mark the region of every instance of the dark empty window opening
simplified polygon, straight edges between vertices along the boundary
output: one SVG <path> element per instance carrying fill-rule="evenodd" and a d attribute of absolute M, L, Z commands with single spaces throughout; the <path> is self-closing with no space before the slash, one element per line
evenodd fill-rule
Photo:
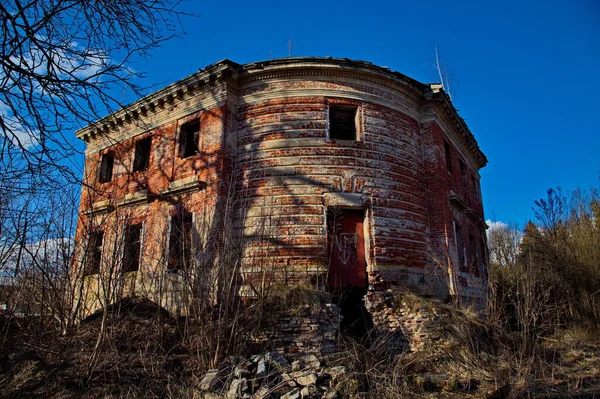
<path fill-rule="evenodd" d="M 476 202 L 477 201 L 478 202 L 479 201 L 479 197 L 478 190 L 477 180 L 474 174 L 471 174 L 471 186 L 473 196 Z"/>
<path fill-rule="evenodd" d="M 455 222 L 455 232 L 456 242 L 457 256 L 458 266 L 460 271 L 468 271 L 466 266 L 465 257 L 465 249 L 464 245 L 462 228 L 459 223 Z"/>
<path fill-rule="evenodd" d="M 445 153 L 446 167 L 449 172 L 452 172 L 453 166 L 452 162 L 451 149 L 449 144 L 447 143 L 449 142 L 444 142 L 444 149 Z"/>
<path fill-rule="evenodd" d="M 91 233 L 89 239 L 87 255 L 85 271 L 85 275 L 97 274 L 100 270 L 100 266 L 102 257 L 102 249 L 104 236 L 104 232 L 100 230 Z"/>
<path fill-rule="evenodd" d="M 197 120 L 192 122 L 184 124 L 180 130 L 179 145 L 179 158 L 186 158 L 197 154 L 198 152 L 199 140 L 200 122 Z"/>
<path fill-rule="evenodd" d="M 462 183 L 463 187 L 467 187 L 467 178 L 466 167 L 463 161 L 461 160 L 460 159 L 459 163 L 461 178 Z"/>
<path fill-rule="evenodd" d="M 193 216 L 191 212 L 183 210 L 171 218 L 170 229 L 168 263 L 168 270 L 186 270 L 190 265 L 192 250 L 192 239 Z"/>
<path fill-rule="evenodd" d="M 142 224 L 133 224 L 126 226 L 124 234 L 124 248 L 122 269 L 123 273 L 135 271 L 139 271 L 142 234 Z"/>
<path fill-rule="evenodd" d="M 112 179 L 114 160 L 115 157 L 113 153 L 107 153 L 102 155 L 99 172 L 99 182 L 102 183 L 110 182 Z"/>
<path fill-rule="evenodd" d="M 144 171 L 148 168 L 149 164 L 151 149 L 151 136 L 137 141 L 135 151 L 135 155 L 133 169 L 134 172 Z"/>
<path fill-rule="evenodd" d="M 330 105 L 329 110 L 329 136 L 332 139 L 347 140 L 357 140 L 357 106 L 339 105 Z"/>
<path fill-rule="evenodd" d="M 480 245 L 479 249 L 480 251 L 479 255 L 480 261 L 481 270 L 485 275 L 487 268 L 487 261 L 486 244 L 483 238 L 480 241 Z"/>
<path fill-rule="evenodd" d="M 476 276 L 479 276 L 479 254 L 476 245 L 475 237 L 471 234 L 469 236 L 469 243 L 471 255 L 471 273 Z"/>

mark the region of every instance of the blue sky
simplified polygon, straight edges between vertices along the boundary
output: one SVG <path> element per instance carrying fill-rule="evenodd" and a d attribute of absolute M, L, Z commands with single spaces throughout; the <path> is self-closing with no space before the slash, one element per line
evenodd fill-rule
<path fill-rule="evenodd" d="M 364 60 L 396 70 L 423 82 L 435 81 L 435 73 L 431 65 L 436 42 L 454 77 L 454 102 L 488 157 L 489 163 L 481 172 L 486 218 L 522 224 L 533 217 L 532 202 L 542 197 L 548 187 L 560 186 L 564 189 L 600 187 L 600 127 L 600 105 L 595 91 L 600 69 L 600 3 L 594 0 L 559 1 L 447 2 L 357 1 L 325 2 L 311 0 L 300 2 L 229 2 L 190 1 L 183 6 L 185 10 L 197 14 L 198 18 L 182 19 L 187 35 L 167 42 L 153 52 L 153 58 L 134 63 L 134 69 L 147 71 L 146 85 L 155 84 L 159 88 L 224 58 L 241 63 L 288 56 L 288 39 L 293 43 L 292 56 L 330 56 Z"/>

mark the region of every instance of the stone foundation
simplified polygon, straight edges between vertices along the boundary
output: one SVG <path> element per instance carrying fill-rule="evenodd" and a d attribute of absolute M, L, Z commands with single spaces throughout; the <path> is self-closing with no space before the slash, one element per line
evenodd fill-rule
<path fill-rule="evenodd" d="M 268 326 L 264 331 L 253 337 L 254 342 L 257 346 L 292 356 L 300 354 L 326 354 L 335 352 L 338 348 L 337 341 L 341 317 L 339 308 L 333 304 L 324 304 L 318 312 L 313 312 L 308 309 L 296 315 L 283 315 L 278 318 L 277 324 Z"/>
<path fill-rule="evenodd" d="M 369 291 L 364 300 L 365 306 L 372 316 L 374 327 L 380 331 L 395 333 L 405 339 L 409 349 L 413 351 L 418 351 L 429 345 L 439 342 L 443 337 L 448 314 L 443 308 L 443 303 L 438 300 L 420 297 L 399 288 L 392 288 L 384 291 Z"/>

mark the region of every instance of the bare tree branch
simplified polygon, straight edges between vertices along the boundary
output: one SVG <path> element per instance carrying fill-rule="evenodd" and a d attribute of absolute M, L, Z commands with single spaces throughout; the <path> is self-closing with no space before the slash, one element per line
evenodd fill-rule
<path fill-rule="evenodd" d="M 134 96 L 140 96 L 143 90 L 138 79 L 144 74 L 129 68 L 130 59 L 137 56 L 147 57 L 151 50 L 182 31 L 179 19 L 184 14 L 177 9 L 181 0 L 100 0 L 91 2 L 80 0 L 34 0 L 28 1 L 10 0 L 0 5 L 0 161 L 6 171 L 18 157 L 25 162 L 21 164 L 29 173 L 53 171 L 76 181 L 78 175 L 63 161 L 78 151 L 68 134 L 123 106 L 116 93 L 128 93 Z"/>

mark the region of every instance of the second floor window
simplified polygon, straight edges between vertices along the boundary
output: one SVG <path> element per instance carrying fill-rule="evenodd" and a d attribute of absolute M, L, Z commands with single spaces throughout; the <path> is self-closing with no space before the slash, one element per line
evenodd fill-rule
<path fill-rule="evenodd" d="M 331 104 L 329 110 L 329 138 L 343 140 L 358 140 L 357 131 L 357 106 L 339 105 Z"/>
<path fill-rule="evenodd" d="M 466 188 L 467 186 L 467 175 L 465 163 L 461 160 L 459 162 L 460 173 L 461 175 L 461 180 L 463 188 Z"/>
<path fill-rule="evenodd" d="M 446 166 L 447 170 L 452 173 L 453 168 L 451 150 L 449 143 L 445 141 L 444 144 L 444 150 L 445 154 Z"/>
<path fill-rule="evenodd" d="M 107 153 L 102 155 L 99 169 L 98 182 L 103 183 L 109 182 L 112 180 L 113 170 L 114 161 L 115 157 L 113 153 Z"/>
<path fill-rule="evenodd" d="M 135 153 L 133 168 L 134 172 L 144 171 L 148 168 L 150 159 L 151 149 L 151 137 L 147 137 L 136 142 Z"/>
<path fill-rule="evenodd" d="M 475 201 L 478 202 L 479 202 L 479 196 L 478 189 L 477 180 L 474 174 L 471 174 L 471 186 L 473 196 Z"/>
<path fill-rule="evenodd" d="M 179 158 L 185 158 L 190 157 L 197 154 L 198 150 L 199 144 L 200 122 L 197 120 L 192 122 L 184 124 L 180 129 L 179 142 Z"/>
<path fill-rule="evenodd" d="M 122 267 L 123 273 L 139 270 L 142 235 L 142 224 L 132 224 L 126 226 L 124 234 L 123 260 Z"/>

